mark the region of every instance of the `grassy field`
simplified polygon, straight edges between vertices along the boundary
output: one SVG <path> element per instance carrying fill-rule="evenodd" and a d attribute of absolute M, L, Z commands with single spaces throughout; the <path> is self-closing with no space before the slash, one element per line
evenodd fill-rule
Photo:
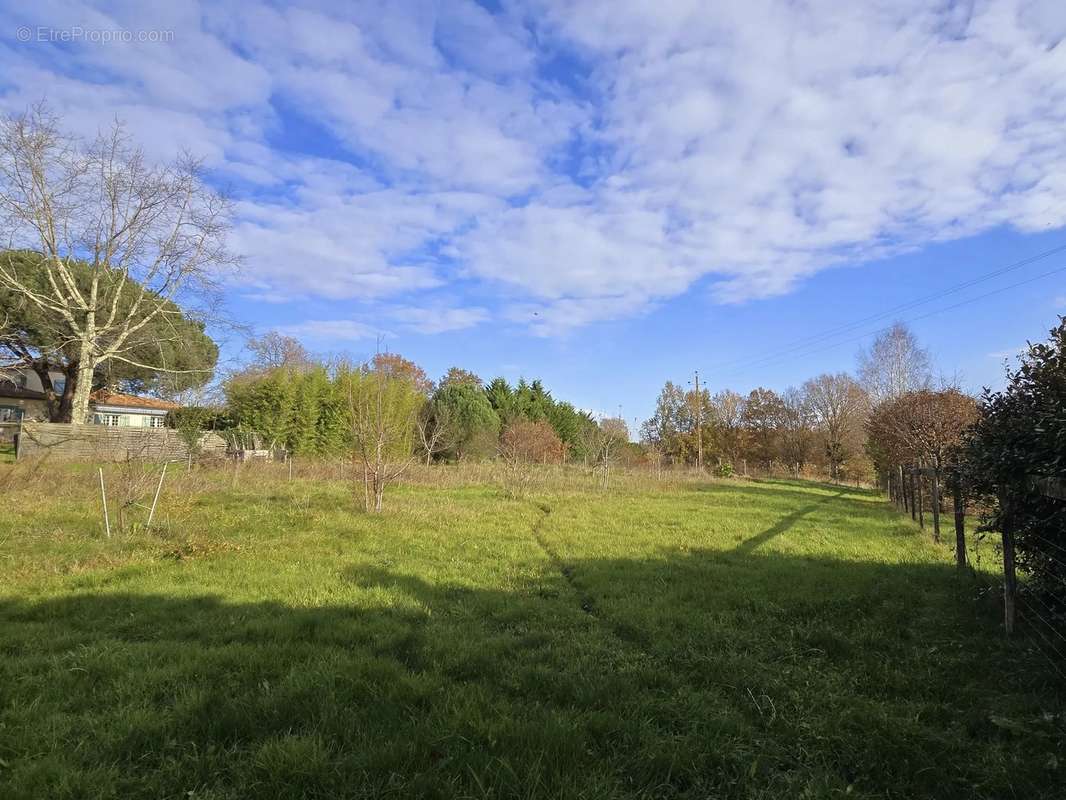
<path fill-rule="evenodd" d="M 626 482 L 607 493 L 571 480 L 515 500 L 493 485 L 403 485 L 389 495 L 384 517 L 354 513 L 350 488 L 339 482 L 260 478 L 231 488 L 226 474 L 179 476 L 165 489 L 159 528 L 102 535 L 93 472 L 84 468 L 8 486 L 0 516 L 0 798 L 440 797 L 444 798 L 829 797 L 1062 797 L 1066 791 L 1063 682 L 1023 643 L 1005 642 L 996 598 L 979 575 L 956 573 L 947 547 L 935 547 L 877 497 L 863 491 L 810 483 L 725 481 L 664 486 Z"/>

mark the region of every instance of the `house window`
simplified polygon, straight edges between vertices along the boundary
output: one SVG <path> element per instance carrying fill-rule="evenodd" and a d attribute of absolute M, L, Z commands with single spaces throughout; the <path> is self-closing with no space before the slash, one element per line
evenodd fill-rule
<path fill-rule="evenodd" d="M 96 420 L 97 424 L 116 427 L 122 425 L 122 419 L 121 415 L 115 414 L 96 414 Z"/>
<path fill-rule="evenodd" d="M 52 386 L 54 391 L 57 395 L 62 395 L 65 389 L 66 381 L 66 376 L 54 378 L 52 382 Z"/>
<path fill-rule="evenodd" d="M 23 408 L 12 406 L 0 406 L 0 423 L 8 423 L 19 422 L 23 416 Z"/>
<path fill-rule="evenodd" d="M 147 426 L 153 428 L 160 428 L 164 427 L 165 419 L 164 417 L 156 416 L 149 416 L 147 422 Z"/>

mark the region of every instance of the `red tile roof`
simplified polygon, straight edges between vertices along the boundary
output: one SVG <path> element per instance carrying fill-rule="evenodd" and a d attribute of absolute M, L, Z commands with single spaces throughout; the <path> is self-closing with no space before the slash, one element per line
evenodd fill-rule
<path fill-rule="evenodd" d="M 100 405 L 129 408 L 139 408 L 168 411 L 180 408 L 178 404 L 150 397 L 143 397 L 113 392 L 102 388 L 92 393 L 90 398 L 93 403 Z"/>

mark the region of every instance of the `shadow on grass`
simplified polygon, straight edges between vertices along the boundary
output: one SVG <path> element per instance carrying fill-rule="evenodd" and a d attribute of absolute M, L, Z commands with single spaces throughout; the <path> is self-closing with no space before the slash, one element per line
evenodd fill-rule
<path fill-rule="evenodd" d="M 100 594 L 0 604 L 0 796 L 16 797 L 468 797 L 813 796 L 898 797 L 1043 796 L 1063 778 L 1050 768 L 1061 734 L 1062 697 L 1039 666 L 996 636 L 994 603 L 973 605 L 971 586 L 947 566 L 871 564 L 753 554 L 757 541 L 729 553 L 698 552 L 649 560 L 578 560 L 517 583 L 506 590 L 437 583 L 417 576 L 360 566 L 339 566 L 333 590 L 350 603 L 301 608 L 273 602 L 233 603 L 211 596 Z M 778 535 L 791 523 L 788 518 L 755 539 Z"/>
<path fill-rule="evenodd" d="M 820 500 L 789 512 L 776 523 L 766 530 L 741 542 L 734 550 L 739 553 L 749 554 L 757 547 L 768 542 L 790 530 L 797 522 L 818 510 L 820 506 L 832 501 L 838 501 L 846 493 L 839 489 L 835 494 L 825 496 Z"/>

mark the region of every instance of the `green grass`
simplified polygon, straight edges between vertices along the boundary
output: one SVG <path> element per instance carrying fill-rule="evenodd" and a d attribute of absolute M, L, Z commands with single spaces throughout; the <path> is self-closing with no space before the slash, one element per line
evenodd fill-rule
<path fill-rule="evenodd" d="M 1027 645 L 1003 640 L 996 599 L 977 575 L 956 573 L 947 547 L 934 547 L 911 523 L 870 493 L 817 484 L 724 482 L 668 488 L 568 489 L 512 500 L 493 487 L 400 487 L 389 495 L 383 518 L 354 513 L 350 490 L 340 483 L 262 482 L 234 492 L 220 475 L 220 489 L 165 499 L 159 532 L 102 536 L 89 471 L 81 471 L 51 497 L 38 487 L 12 492 L 0 511 L 0 798 L 460 797 L 464 798 L 795 797 L 1063 797 L 1064 685 Z"/>
<path fill-rule="evenodd" d="M 13 444 L 0 443 L 0 464 L 15 463 L 15 449 Z"/>

